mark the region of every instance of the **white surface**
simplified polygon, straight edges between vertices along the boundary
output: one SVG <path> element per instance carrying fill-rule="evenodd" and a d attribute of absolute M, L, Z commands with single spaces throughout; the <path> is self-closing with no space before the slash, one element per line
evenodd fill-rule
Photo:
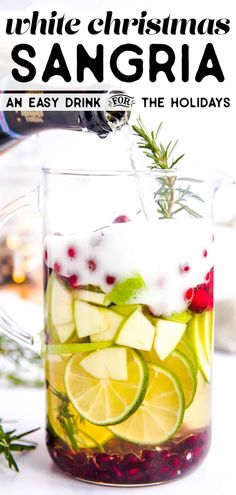
<path fill-rule="evenodd" d="M 44 442 L 44 392 L 40 390 L 28 390 L 16 388 L 1 389 L 1 417 L 9 419 L 17 419 L 19 432 L 33 427 L 42 426 L 41 430 L 32 436 L 39 444 L 35 451 L 17 457 L 20 470 L 19 475 L 5 467 L 3 460 L 0 461 L 1 492 L 10 495 L 27 495 L 33 493 L 37 495 L 74 495 L 78 493 L 85 495 L 102 495 L 108 493 L 121 491 L 122 495 L 131 493 L 129 488 L 125 489 L 98 486 L 84 483 L 71 479 L 65 475 L 55 467 L 48 456 Z M 236 357 L 232 355 L 215 355 L 214 377 L 213 440 L 211 450 L 204 464 L 190 476 L 176 482 L 156 487 L 142 488 L 138 489 L 139 494 L 153 494 L 158 492 L 162 495 L 197 495 L 201 494 L 230 495 L 236 492 L 235 462 L 236 424 L 235 420 L 236 400 L 235 387 L 236 365 Z"/>

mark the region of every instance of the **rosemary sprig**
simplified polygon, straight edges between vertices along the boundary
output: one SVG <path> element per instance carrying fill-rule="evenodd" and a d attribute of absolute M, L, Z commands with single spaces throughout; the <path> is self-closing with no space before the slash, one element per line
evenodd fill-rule
<path fill-rule="evenodd" d="M 61 424 L 62 427 L 74 451 L 77 451 L 82 448 L 86 448 L 88 444 L 86 442 L 85 438 L 93 442 L 97 447 L 100 452 L 104 452 L 103 447 L 92 437 L 81 428 L 79 426 L 79 422 L 82 426 L 84 423 L 84 419 L 78 413 L 74 414 L 70 409 L 70 402 L 66 394 L 59 392 L 53 387 L 48 383 L 48 387 L 51 392 L 59 399 L 58 414 L 57 418 Z"/>
<path fill-rule="evenodd" d="M 34 450 L 37 445 L 35 442 L 30 442 L 24 439 L 24 437 L 39 430 L 39 428 L 34 429 L 20 434 L 16 434 L 16 430 L 5 431 L 0 421 L 0 455 L 4 456 L 7 462 L 10 469 L 13 469 L 19 473 L 19 469 L 14 456 L 13 456 L 12 452 L 20 452 Z"/>
<path fill-rule="evenodd" d="M 188 202 L 191 199 L 202 200 L 199 196 L 191 191 L 191 187 L 189 184 L 186 188 L 176 186 L 177 177 L 174 175 L 170 175 L 165 177 L 157 177 L 157 181 L 159 186 L 154 195 L 157 207 L 157 212 L 161 217 L 166 219 L 175 217 L 179 213 L 184 210 L 189 214 L 197 218 L 201 216 L 198 212 L 189 207 Z M 160 169 L 165 170 L 172 170 L 184 156 L 183 154 L 174 159 L 172 155 L 177 145 L 178 141 L 172 142 L 171 140 L 165 147 L 161 142 L 157 143 L 162 126 L 161 122 L 156 131 L 151 131 L 150 135 L 142 122 L 141 116 L 139 116 L 137 120 L 137 124 L 132 126 L 135 136 L 139 138 L 138 145 L 147 157 L 152 160 L 151 165 L 148 166 L 150 170 Z"/>

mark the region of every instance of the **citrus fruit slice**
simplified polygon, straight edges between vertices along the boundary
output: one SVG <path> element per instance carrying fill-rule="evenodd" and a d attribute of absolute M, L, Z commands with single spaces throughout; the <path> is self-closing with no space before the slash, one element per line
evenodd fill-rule
<path fill-rule="evenodd" d="M 210 381 L 211 365 L 211 356 L 213 341 L 213 311 L 207 311 L 200 314 L 195 314 L 190 321 L 188 325 L 187 332 L 189 338 L 193 346 L 196 356 L 199 368 L 203 376 L 208 383 Z"/>
<path fill-rule="evenodd" d="M 114 434 L 130 442 L 141 444 L 153 444 L 157 445 L 162 443 L 169 439 L 179 428 L 182 422 L 184 413 L 184 396 L 178 380 L 173 373 L 162 366 L 151 364 L 148 364 L 149 372 L 149 385 L 144 399 L 138 410 L 127 419 L 119 424 L 109 428 Z"/>
<path fill-rule="evenodd" d="M 146 364 L 137 352 L 127 347 L 127 362 L 128 380 L 100 379 L 96 378 L 86 371 L 80 364 L 82 357 L 79 355 L 73 355 L 68 362 L 65 371 L 65 385 L 68 397 L 76 410 L 81 416 L 93 424 L 102 425 L 107 425 L 116 424 L 124 420 L 137 409 L 142 402 L 145 395 L 148 383 L 148 370 Z M 94 354 L 94 360 L 96 354 L 103 351 L 96 351 Z"/>
<path fill-rule="evenodd" d="M 196 392 L 197 384 L 197 379 L 195 371 L 191 361 L 182 353 L 176 350 L 171 353 L 169 357 L 163 361 L 163 365 L 176 375 L 181 385 L 184 394 L 185 400 L 185 407 L 188 408 L 193 401 Z"/>
<path fill-rule="evenodd" d="M 62 403 L 61 396 L 66 398 L 64 384 L 64 372 L 66 363 L 65 359 L 59 356 L 47 356 L 45 364 L 47 380 L 49 384 L 47 391 L 47 402 L 48 418 L 50 426 L 56 435 L 73 448 L 98 448 L 112 438 L 112 433 L 107 428 L 100 426 L 96 426 L 86 421 L 81 421 L 81 419 L 69 401 L 66 403 Z M 64 419 L 61 411 L 63 406 L 65 412 L 65 406 L 68 407 L 67 411 L 69 415 L 69 421 L 74 420 L 69 424 L 73 424 L 73 431 L 71 431 L 71 435 L 68 435 L 69 431 L 65 426 Z"/>
<path fill-rule="evenodd" d="M 185 337 L 181 339 L 181 340 L 175 349 L 183 353 L 191 362 L 193 366 L 195 373 L 197 373 L 198 369 L 198 365 L 197 361 L 192 344 L 191 343 L 186 337 Z"/>

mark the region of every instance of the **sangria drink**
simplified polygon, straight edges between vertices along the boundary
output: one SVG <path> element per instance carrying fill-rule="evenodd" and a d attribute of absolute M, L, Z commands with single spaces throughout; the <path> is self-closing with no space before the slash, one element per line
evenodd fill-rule
<path fill-rule="evenodd" d="M 210 439 L 210 390 L 213 314 L 213 239 L 211 222 L 205 218 L 146 221 L 130 221 L 126 215 L 121 215 L 109 226 L 76 234 L 50 234 L 45 237 L 44 257 L 46 277 L 46 329 L 45 333 L 47 396 L 47 443 L 50 455 L 59 467 L 77 479 L 111 485 L 142 485 L 159 483 L 184 476 L 201 463 L 208 451 Z"/>

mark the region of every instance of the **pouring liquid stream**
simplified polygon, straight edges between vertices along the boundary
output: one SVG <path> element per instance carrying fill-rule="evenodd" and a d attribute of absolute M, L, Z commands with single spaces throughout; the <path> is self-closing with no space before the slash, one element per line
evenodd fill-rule
<path fill-rule="evenodd" d="M 138 196 L 140 203 L 140 210 L 142 214 L 146 220 L 155 220 L 157 215 L 155 202 L 153 198 L 153 193 L 150 182 L 149 177 L 142 176 L 141 178 L 138 172 L 141 170 L 146 171 L 146 166 L 141 168 L 141 159 L 139 150 L 137 145 L 133 136 L 131 126 L 127 125 L 122 128 L 122 132 L 125 138 L 127 145 L 127 151 L 130 165 L 132 169 L 135 173 L 135 177 L 137 188 Z"/>

